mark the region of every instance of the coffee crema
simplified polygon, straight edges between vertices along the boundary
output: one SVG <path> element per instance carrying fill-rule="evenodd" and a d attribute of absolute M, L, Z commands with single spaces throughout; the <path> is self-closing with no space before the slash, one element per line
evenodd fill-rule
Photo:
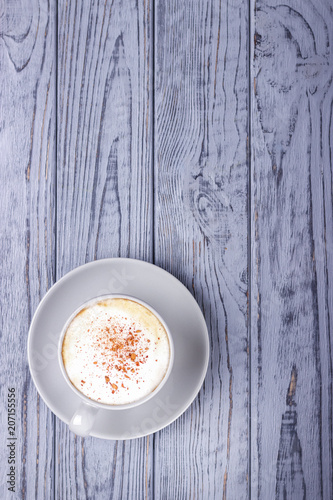
<path fill-rule="evenodd" d="M 92 400 L 109 405 L 121 405 L 135 402 L 149 395 L 162 381 L 167 371 L 170 360 L 170 348 L 168 335 L 162 323 L 149 309 L 134 300 L 121 298 L 107 298 L 88 305 L 79 312 L 70 323 L 66 330 L 62 346 L 62 355 L 63 363 L 69 379 L 76 389 Z"/>

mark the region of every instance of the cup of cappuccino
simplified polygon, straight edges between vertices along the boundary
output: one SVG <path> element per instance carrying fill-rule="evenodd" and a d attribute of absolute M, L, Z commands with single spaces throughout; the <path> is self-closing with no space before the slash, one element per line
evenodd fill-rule
<path fill-rule="evenodd" d="M 73 313 L 64 326 L 59 343 L 59 362 L 62 373 L 71 390 L 81 399 L 81 404 L 72 417 L 69 427 L 76 435 L 87 436 L 91 432 L 98 411 L 102 409 L 113 411 L 127 409 L 140 405 L 152 398 L 166 383 L 172 368 L 174 356 L 173 341 L 168 327 L 156 310 L 142 300 L 126 295 L 107 295 L 95 298 L 83 304 Z"/>

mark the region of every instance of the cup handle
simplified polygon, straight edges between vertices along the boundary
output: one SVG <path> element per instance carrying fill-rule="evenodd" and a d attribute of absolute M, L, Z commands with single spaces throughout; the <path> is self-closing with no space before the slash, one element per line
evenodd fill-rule
<path fill-rule="evenodd" d="M 83 437 L 89 436 L 91 430 L 94 424 L 97 412 L 99 411 L 99 409 L 84 403 L 82 403 L 78 410 L 74 414 L 69 424 L 69 429 L 77 435 Z"/>

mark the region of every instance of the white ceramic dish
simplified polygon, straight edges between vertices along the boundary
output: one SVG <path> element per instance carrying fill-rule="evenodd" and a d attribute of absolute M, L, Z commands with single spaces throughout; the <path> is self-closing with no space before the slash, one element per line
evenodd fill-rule
<path fill-rule="evenodd" d="M 37 308 L 30 327 L 28 339 L 28 358 L 31 375 L 39 393 L 50 409 L 62 420 L 68 424 L 80 403 L 80 398 L 71 390 L 63 376 L 58 361 L 58 346 L 61 333 L 69 317 L 84 303 L 98 296 L 110 294 L 121 294 L 134 296 L 149 304 L 163 317 L 171 332 L 174 345 L 174 361 L 171 373 L 166 383 L 156 395 L 141 405 L 132 408 L 114 411 L 99 409 L 90 435 L 105 439 L 129 439 L 141 437 L 157 431 L 170 424 L 182 414 L 192 402 L 200 389 L 207 371 L 209 356 L 209 341 L 207 329 L 201 310 L 189 291 L 172 275 L 156 266 L 139 260 L 119 258 L 95 261 L 76 268 L 61 279 L 50 289 Z"/>

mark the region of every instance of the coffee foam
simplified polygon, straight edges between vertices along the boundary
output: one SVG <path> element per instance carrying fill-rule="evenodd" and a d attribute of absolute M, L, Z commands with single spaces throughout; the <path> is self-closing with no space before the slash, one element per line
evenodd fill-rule
<path fill-rule="evenodd" d="M 151 393 L 162 381 L 167 371 L 170 359 L 170 347 L 167 333 L 163 325 L 152 312 L 142 305 L 130 299 L 116 298 L 108 298 L 91 304 L 80 311 L 70 323 L 65 334 L 62 347 L 62 356 L 65 369 L 72 384 L 83 394 L 93 400 L 110 405 L 119 405 L 135 402 Z"/>

